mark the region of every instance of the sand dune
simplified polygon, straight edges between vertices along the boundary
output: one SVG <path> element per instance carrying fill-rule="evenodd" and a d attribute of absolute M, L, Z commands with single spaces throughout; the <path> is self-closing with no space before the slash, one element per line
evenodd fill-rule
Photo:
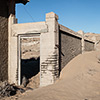
<path fill-rule="evenodd" d="M 92 51 L 94 52 L 89 52 L 82 54 L 79 55 L 66 65 L 66 67 L 62 70 L 61 75 L 61 76 L 58 82 L 57 82 L 53 85 L 52 85 L 45 87 L 41 88 L 31 91 L 26 91 L 28 92 L 24 94 L 17 100 L 100 100 L 100 63 L 98 62 L 98 58 L 100 54 L 100 52 L 98 51 Z"/>

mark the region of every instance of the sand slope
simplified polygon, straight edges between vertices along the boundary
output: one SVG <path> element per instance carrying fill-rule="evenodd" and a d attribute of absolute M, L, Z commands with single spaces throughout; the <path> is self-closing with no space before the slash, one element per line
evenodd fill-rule
<path fill-rule="evenodd" d="M 100 53 L 100 52 L 94 51 L 92 52 L 90 52 L 82 54 L 79 55 L 66 65 L 66 67 L 62 70 L 61 75 L 61 76 L 58 82 L 53 85 L 52 85 L 42 88 L 37 89 L 33 91 L 28 91 L 25 95 L 21 96 L 18 100 L 100 100 L 100 63 L 98 63 L 98 61 L 97 57 L 99 57 Z"/>

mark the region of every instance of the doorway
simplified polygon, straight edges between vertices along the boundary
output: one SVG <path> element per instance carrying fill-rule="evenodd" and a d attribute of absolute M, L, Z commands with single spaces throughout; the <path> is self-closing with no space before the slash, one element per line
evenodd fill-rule
<path fill-rule="evenodd" d="M 40 72 L 39 74 L 40 70 L 40 34 L 33 34 L 35 35 L 29 34 L 31 35 L 27 34 L 29 35 L 20 35 L 19 38 L 19 45 L 20 43 L 19 47 L 20 45 L 19 50 L 19 59 L 20 57 L 19 66 L 19 83 L 21 86 L 22 82 L 23 77 L 24 77 L 29 80 L 29 82 L 28 86 L 34 88 L 38 88 L 40 83 Z"/>

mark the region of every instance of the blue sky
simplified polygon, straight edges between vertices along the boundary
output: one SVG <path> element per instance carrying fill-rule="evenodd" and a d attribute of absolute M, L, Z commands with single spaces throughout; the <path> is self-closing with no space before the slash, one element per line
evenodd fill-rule
<path fill-rule="evenodd" d="M 82 30 L 85 32 L 87 32 L 100 33 L 100 0 L 30 0 L 30 2 L 29 3 L 25 5 L 21 4 L 17 4 L 16 7 L 16 16 L 18 19 L 18 23 L 22 23 L 35 22 L 45 21 L 45 14 L 51 12 L 55 12 L 59 17 L 59 23 L 75 31 Z"/>

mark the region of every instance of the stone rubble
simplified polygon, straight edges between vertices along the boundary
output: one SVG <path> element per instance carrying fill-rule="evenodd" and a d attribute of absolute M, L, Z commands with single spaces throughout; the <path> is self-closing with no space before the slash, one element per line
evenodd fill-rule
<path fill-rule="evenodd" d="M 6 81 L 2 82 L 0 82 L 0 99 L 4 97 L 9 97 L 14 95 L 18 92 L 16 91 L 20 91 L 21 93 L 25 92 L 25 90 L 16 86 L 14 85 L 16 84 L 10 84 Z"/>

